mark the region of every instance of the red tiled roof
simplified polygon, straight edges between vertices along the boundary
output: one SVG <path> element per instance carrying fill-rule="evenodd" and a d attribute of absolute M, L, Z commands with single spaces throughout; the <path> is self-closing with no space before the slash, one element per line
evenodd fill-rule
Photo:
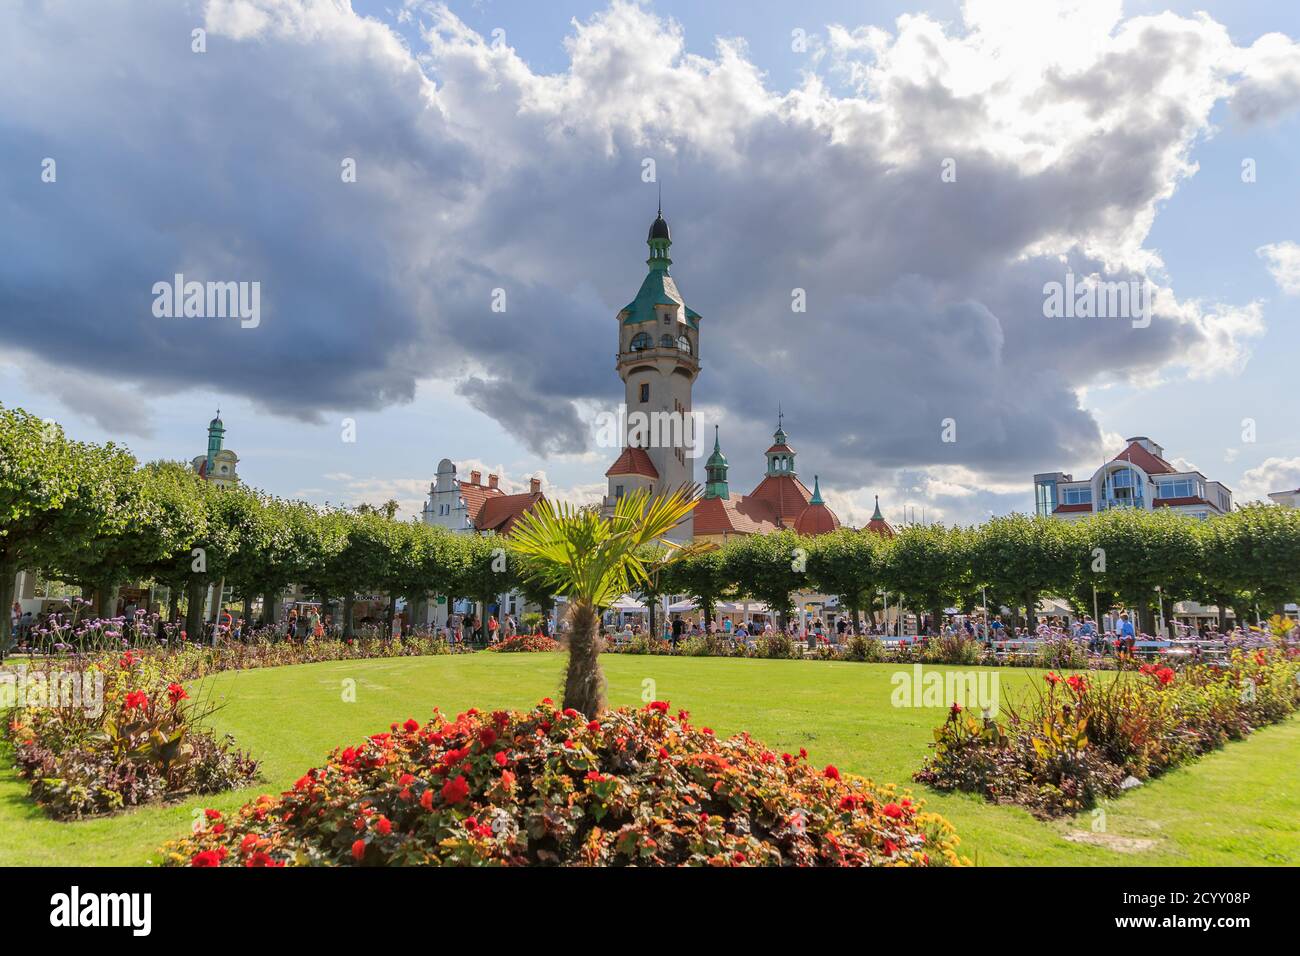
<path fill-rule="evenodd" d="M 874 518 L 867 523 L 864 529 L 875 533 L 884 537 L 891 538 L 895 536 L 896 532 L 888 522 L 883 519 L 876 519 Z"/>
<path fill-rule="evenodd" d="M 1112 461 L 1128 461 L 1140 468 L 1148 474 L 1163 474 L 1176 473 L 1176 469 L 1163 459 L 1156 456 L 1148 451 L 1138 442 L 1131 442 L 1126 449 L 1116 456 Z"/>
<path fill-rule="evenodd" d="M 735 496 L 727 499 L 716 498 L 702 499 L 696 503 L 693 513 L 693 534 L 698 535 L 739 534 L 762 534 L 777 530 L 776 517 L 770 502 L 749 496 Z"/>
<path fill-rule="evenodd" d="M 475 484 L 465 481 L 458 481 L 460 497 L 465 501 L 467 509 L 467 516 L 471 524 L 477 526 L 478 515 L 488 499 L 505 496 L 499 488 L 491 488 L 485 485 Z"/>
<path fill-rule="evenodd" d="M 503 535 L 508 535 L 519 517 L 531 508 L 544 497 L 542 493 L 526 493 L 508 495 L 500 494 L 490 497 L 484 502 L 474 526 L 478 531 L 494 531 Z"/>
<path fill-rule="evenodd" d="M 792 523 L 807 506 L 811 498 L 811 492 L 793 475 L 770 475 L 765 477 L 748 497 L 768 501 L 778 517 L 786 524 Z"/>
<path fill-rule="evenodd" d="M 605 474 L 609 476 L 631 474 L 658 480 L 659 474 L 645 450 L 641 448 L 628 446 Z"/>
<path fill-rule="evenodd" d="M 1053 513 L 1078 512 L 1087 512 L 1092 510 L 1092 503 L 1063 504 L 1063 503 L 1056 506 Z"/>
<path fill-rule="evenodd" d="M 831 532 L 840 526 L 840 522 L 833 512 L 823 503 L 809 504 L 796 519 L 794 525 L 795 532 L 805 535 L 817 535 Z"/>
<path fill-rule="evenodd" d="M 1153 507 L 1162 507 L 1189 505 L 1204 505 L 1218 509 L 1217 506 L 1213 504 L 1206 499 L 1198 496 L 1181 496 L 1183 497 L 1161 498 L 1153 499 Z"/>

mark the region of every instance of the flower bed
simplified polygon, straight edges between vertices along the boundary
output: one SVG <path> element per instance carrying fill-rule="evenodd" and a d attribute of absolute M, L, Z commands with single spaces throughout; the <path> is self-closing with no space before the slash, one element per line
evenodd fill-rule
<path fill-rule="evenodd" d="M 220 739 L 198 725 L 210 711 L 191 701 L 184 686 L 166 677 L 156 661 L 146 661 L 131 651 L 114 661 L 97 661 L 89 667 L 92 678 L 83 686 L 102 687 L 102 699 L 70 701 L 57 698 L 38 705 L 14 709 L 6 720 L 5 735 L 13 747 L 15 767 L 29 783 L 32 797 L 52 818 L 65 819 L 102 814 L 145 803 L 234 789 L 250 784 L 256 778 L 257 762 L 233 747 L 233 738 Z"/>
<path fill-rule="evenodd" d="M 944 865 L 960 863 L 952 826 L 906 797 L 830 768 L 814 769 L 805 755 L 776 754 L 744 734 L 724 741 L 657 701 L 640 710 L 612 710 L 593 722 L 544 700 L 529 712 L 466 712 L 450 722 L 438 714 L 424 726 L 413 719 L 332 754 L 325 766 L 309 771 L 281 797 L 263 796 L 226 818 L 164 847 L 164 864 L 184 866 L 374 865 Z"/>
<path fill-rule="evenodd" d="M 559 644 L 554 640 L 541 634 L 520 634 L 504 640 L 497 644 L 488 646 L 487 650 L 504 653 L 533 652 L 552 652 L 559 649 Z"/>
<path fill-rule="evenodd" d="M 954 704 L 945 723 L 935 731 L 934 753 L 913 778 L 941 789 L 979 793 L 991 800 L 1019 804 L 1043 818 L 1076 812 L 1122 792 L 1127 779 L 1145 780 L 1194 759 L 1232 739 L 1240 739 L 1259 726 L 1283 720 L 1300 706 L 1300 663 L 1288 648 L 1234 652 L 1230 664 L 1198 664 L 1178 671 L 1160 664 L 1148 664 L 1104 682 L 1093 682 L 1085 673 L 1064 677 L 1053 672 L 1022 703 L 1005 708 L 1010 716 L 1004 725 L 987 716 L 978 721 Z"/>

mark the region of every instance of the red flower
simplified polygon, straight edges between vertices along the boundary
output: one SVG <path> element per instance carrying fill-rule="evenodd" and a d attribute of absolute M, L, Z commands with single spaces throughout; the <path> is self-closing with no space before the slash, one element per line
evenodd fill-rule
<path fill-rule="evenodd" d="M 170 703 L 174 705 L 185 699 L 188 699 L 188 695 L 184 688 L 179 683 L 170 683 L 167 689 Z"/>
<path fill-rule="evenodd" d="M 479 740 L 482 747 L 485 748 L 492 746 L 498 738 L 497 732 L 492 727 L 485 727 L 479 731 Z"/>
<path fill-rule="evenodd" d="M 413 718 L 409 718 L 403 725 L 403 729 L 408 733 L 416 733 L 420 728 L 420 724 Z"/>
<path fill-rule="evenodd" d="M 415 780 L 414 776 L 408 773 L 404 773 L 399 777 L 398 782 L 399 786 L 404 787 L 408 787 Z"/>
<path fill-rule="evenodd" d="M 516 779 L 515 774 L 508 770 L 502 772 L 501 779 L 502 784 L 508 789 L 512 788 Z"/>
<path fill-rule="evenodd" d="M 220 835 L 224 833 L 226 828 L 225 823 L 218 823 L 211 828 L 211 832 L 216 835 Z"/>
<path fill-rule="evenodd" d="M 1067 685 L 1078 695 L 1085 693 L 1087 689 L 1087 681 L 1083 676 L 1075 674 L 1070 677 L 1066 680 Z"/>
<path fill-rule="evenodd" d="M 444 783 L 441 792 L 444 801 L 449 804 L 455 804 L 462 801 L 468 796 L 469 788 L 467 781 L 463 775 L 458 776 Z"/>
<path fill-rule="evenodd" d="M 392 825 L 386 816 L 381 815 L 376 824 L 376 829 L 381 835 L 386 836 L 391 834 L 392 829 Z"/>
<path fill-rule="evenodd" d="M 593 770 L 587 773 L 585 778 L 587 781 L 599 783 L 604 782 L 607 778 L 602 774 Z"/>
<path fill-rule="evenodd" d="M 837 768 L 833 765 L 827 765 L 824 771 L 824 777 L 835 780 L 840 780 L 840 774 Z"/>
<path fill-rule="evenodd" d="M 148 698 L 144 691 L 133 691 L 126 694 L 125 705 L 127 710 L 137 709 L 142 710 L 146 709 L 148 705 Z"/>
<path fill-rule="evenodd" d="M 421 797 L 420 802 L 421 806 L 427 811 L 432 809 L 433 793 L 432 788 L 425 790 Z"/>
<path fill-rule="evenodd" d="M 660 713 L 667 713 L 669 707 L 669 703 L 665 701 L 653 701 L 647 705 L 647 710 L 656 711 Z"/>
<path fill-rule="evenodd" d="M 962 707 L 958 703 L 954 702 L 950 709 L 950 714 L 954 717 L 961 713 Z"/>
<path fill-rule="evenodd" d="M 840 811 L 851 812 L 864 803 L 866 799 L 862 794 L 852 793 L 844 796 L 841 800 L 839 806 Z"/>
<path fill-rule="evenodd" d="M 600 730 L 600 725 L 599 721 L 593 720 L 587 724 L 587 729 L 590 731 L 595 732 Z"/>
<path fill-rule="evenodd" d="M 214 809 L 205 809 L 204 813 L 207 820 L 214 821 L 222 819 L 222 814 L 218 811 Z"/>
<path fill-rule="evenodd" d="M 217 852 L 213 850 L 208 850 L 197 853 L 191 858 L 191 867 L 215 867 L 219 866 L 221 858 Z"/>
<path fill-rule="evenodd" d="M 505 751 L 499 751 L 494 755 L 494 759 L 497 765 L 504 768 L 508 763 L 508 758 Z"/>
<path fill-rule="evenodd" d="M 1049 685 L 1054 686 L 1062 682 L 1063 678 L 1062 678 L 1054 672 L 1049 672 L 1044 678 Z"/>
<path fill-rule="evenodd" d="M 895 803 L 889 803 L 882 808 L 885 815 L 893 819 L 902 819 L 904 815 L 904 811 L 902 807 Z"/>
<path fill-rule="evenodd" d="M 885 840 L 884 849 L 885 855 L 892 856 L 897 852 L 898 848 L 896 844 L 891 840 L 887 839 Z"/>
<path fill-rule="evenodd" d="M 581 716 L 575 709 L 571 708 L 564 708 L 563 714 L 565 717 L 574 718 Z"/>
<path fill-rule="evenodd" d="M 351 851 L 354 860 L 359 862 L 363 860 L 366 852 L 366 845 L 364 839 L 358 839 L 352 844 Z"/>

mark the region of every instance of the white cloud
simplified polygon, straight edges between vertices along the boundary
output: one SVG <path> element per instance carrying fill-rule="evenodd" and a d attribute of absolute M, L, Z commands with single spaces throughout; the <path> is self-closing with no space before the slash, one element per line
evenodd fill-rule
<path fill-rule="evenodd" d="M 1300 487 L 1300 457 L 1290 458 L 1270 457 L 1259 465 L 1244 472 L 1236 490 L 1236 501 L 1243 504 L 1253 500 L 1267 500 L 1267 495 L 1272 492 L 1292 490 Z"/>
<path fill-rule="evenodd" d="M 1285 241 L 1261 246 L 1256 251 L 1257 255 L 1266 260 L 1268 269 L 1274 280 L 1283 292 L 1289 295 L 1300 295 L 1300 245 L 1292 241 Z"/>

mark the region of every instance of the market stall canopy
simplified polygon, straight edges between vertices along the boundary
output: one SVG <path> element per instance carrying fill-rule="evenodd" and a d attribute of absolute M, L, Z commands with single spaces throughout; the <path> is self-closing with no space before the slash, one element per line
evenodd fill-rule
<path fill-rule="evenodd" d="M 610 610 L 622 612 L 643 612 L 647 611 L 646 604 L 629 595 L 624 594 L 610 606 Z"/>

